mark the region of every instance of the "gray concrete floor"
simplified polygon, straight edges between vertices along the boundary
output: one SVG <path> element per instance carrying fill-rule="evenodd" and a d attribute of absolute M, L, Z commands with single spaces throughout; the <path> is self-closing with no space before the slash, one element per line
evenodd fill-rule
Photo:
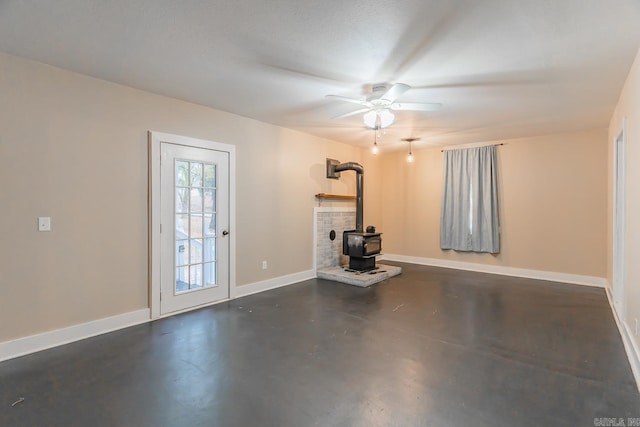
<path fill-rule="evenodd" d="M 603 289 L 592 288 L 500 276 L 394 263 L 403 267 L 403 274 L 366 289 L 322 280 L 304 282 L 0 363 L 0 426 L 470 426 L 592 426 L 601 418 L 640 417 L 640 397 Z M 11 407 L 22 396 L 26 400 Z"/>

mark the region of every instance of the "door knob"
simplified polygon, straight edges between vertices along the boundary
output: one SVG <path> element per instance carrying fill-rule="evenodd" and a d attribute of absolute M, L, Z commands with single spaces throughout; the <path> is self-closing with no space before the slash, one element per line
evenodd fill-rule
<path fill-rule="evenodd" d="M 229 231 L 225 230 L 223 230 L 222 233 L 223 236 L 225 236 L 229 235 Z"/>

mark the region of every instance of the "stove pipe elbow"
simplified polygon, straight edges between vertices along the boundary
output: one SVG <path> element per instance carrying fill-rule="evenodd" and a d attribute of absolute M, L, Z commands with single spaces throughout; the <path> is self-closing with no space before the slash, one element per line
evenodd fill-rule
<path fill-rule="evenodd" d="M 340 172 L 348 170 L 352 170 L 356 172 L 358 174 L 363 174 L 364 170 L 363 166 L 358 163 L 354 162 L 347 162 L 335 166 L 335 172 Z"/>
<path fill-rule="evenodd" d="M 356 171 L 356 229 L 355 231 L 360 233 L 364 232 L 363 227 L 363 178 L 364 170 L 363 166 L 358 163 L 354 162 L 338 163 L 338 161 L 331 159 L 327 159 L 327 178 L 338 179 L 339 177 L 339 172 L 350 170 Z"/>

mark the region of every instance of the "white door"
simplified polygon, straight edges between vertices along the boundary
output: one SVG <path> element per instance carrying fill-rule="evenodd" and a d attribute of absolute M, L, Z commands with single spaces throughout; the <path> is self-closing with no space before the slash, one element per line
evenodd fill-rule
<path fill-rule="evenodd" d="M 160 279 L 160 315 L 191 308 L 229 298 L 229 152 L 163 142 L 160 145 L 161 158 L 160 167 L 161 215 L 160 248 L 161 256 Z"/>

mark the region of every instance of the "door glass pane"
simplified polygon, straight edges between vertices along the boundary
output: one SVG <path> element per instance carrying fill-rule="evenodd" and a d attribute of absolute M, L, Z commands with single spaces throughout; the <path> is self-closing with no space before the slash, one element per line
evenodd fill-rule
<path fill-rule="evenodd" d="M 203 287 L 203 274 L 202 263 L 197 265 L 193 265 L 189 267 L 190 271 L 189 289 L 195 289 Z"/>
<path fill-rule="evenodd" d="M 216 266 L 216 262 L 211 262 L 213 263 L 208 263 L 204 264 L 204 286 L 209 287 L 217 285 Z"/>
<path fill-rule="evenodd" d="M 208 188 L 212 188 L 215 187 L 216 183 L 216 177 L 215 175 L 216 169 L 214 164 L 206 164 L 204 167 L 204 186 Z"/>
<path fill-rule="evenodd" d="M 205 237 L 215 237 L 216 233 L 216 215 L 214 214 L 205 214 L 204 217 L 204 221 L 205 225 L 204 234 Z"/>
<path fill-rule="evenodd" d="M 198 213 L 202 212 L 203 206 L 203 190 L 199 188 L 192 188 L 190 192 L 190 209 L 192 213 Z"/>
<path fill-rule="evenodd" d="M 185 214 L 177 214 L 176 216 L 175 225 L 176 239 L 184 239 L 188 237 L 189 233 L 189 215 Z"/>
<path fill-rule="evenodd" d="M 180 267 L 176 268 L 176 282 L 175 287 L 176 293 L 188 290 L 189 288 L 189 266 L 185 267 Z"/>
<path fill-rule="evenodd" d="M 215 212 L 216 202 L 215 198 L 216 196 L 216 190 L 214 189 L 205 189 L 204 192 L 204 212 L 208 213 L 212 213 Z"/>
<path fill-rule="evenodd" d="M 207 262 L 217 261 L 216 260 L 216 239 L 214 238 L 209 238 L 204 240 L 203 256 L 205 264 Z"/>
<path fill-rule="evenodd" d="M 189 205 L 189 188 L 180 188 L 176 188 L 175 207 L 175 213 L 188 213 Z"/>
<path fill-rule="evenodd" d="M 189 242 L 186 240 L 177 240 L 176 243 L 176 266 L 180 266 L 189 264 Z"/>
<path fill-rule="evenodd" d="M 201 238 L 202 236 L 202 221 L 203 219 L 201 214 L 197 214 L 197 215 L 192 214 L 189 216 L 190 220 L 190 237 L 193 238 Z"/>
<path fill-rule="evenodd" d="M 203 262 L 203 250 L 202 239 L 192 239 L 188 242 L 190 242 L 190 264 L 195 264 Z"/>
<path fill-rule="evenodd" d="M 185 161 L 176 161 L 176 186 L 183 186 L 181 187 L 189 186 L 189 162 Z"/>
<path fill-rule="evenodd" d="M 191 186 L 194 187 L 202 187 L 203 173 L 203 164 L 201 163 L 192 162 L 191 165 Z"/>

